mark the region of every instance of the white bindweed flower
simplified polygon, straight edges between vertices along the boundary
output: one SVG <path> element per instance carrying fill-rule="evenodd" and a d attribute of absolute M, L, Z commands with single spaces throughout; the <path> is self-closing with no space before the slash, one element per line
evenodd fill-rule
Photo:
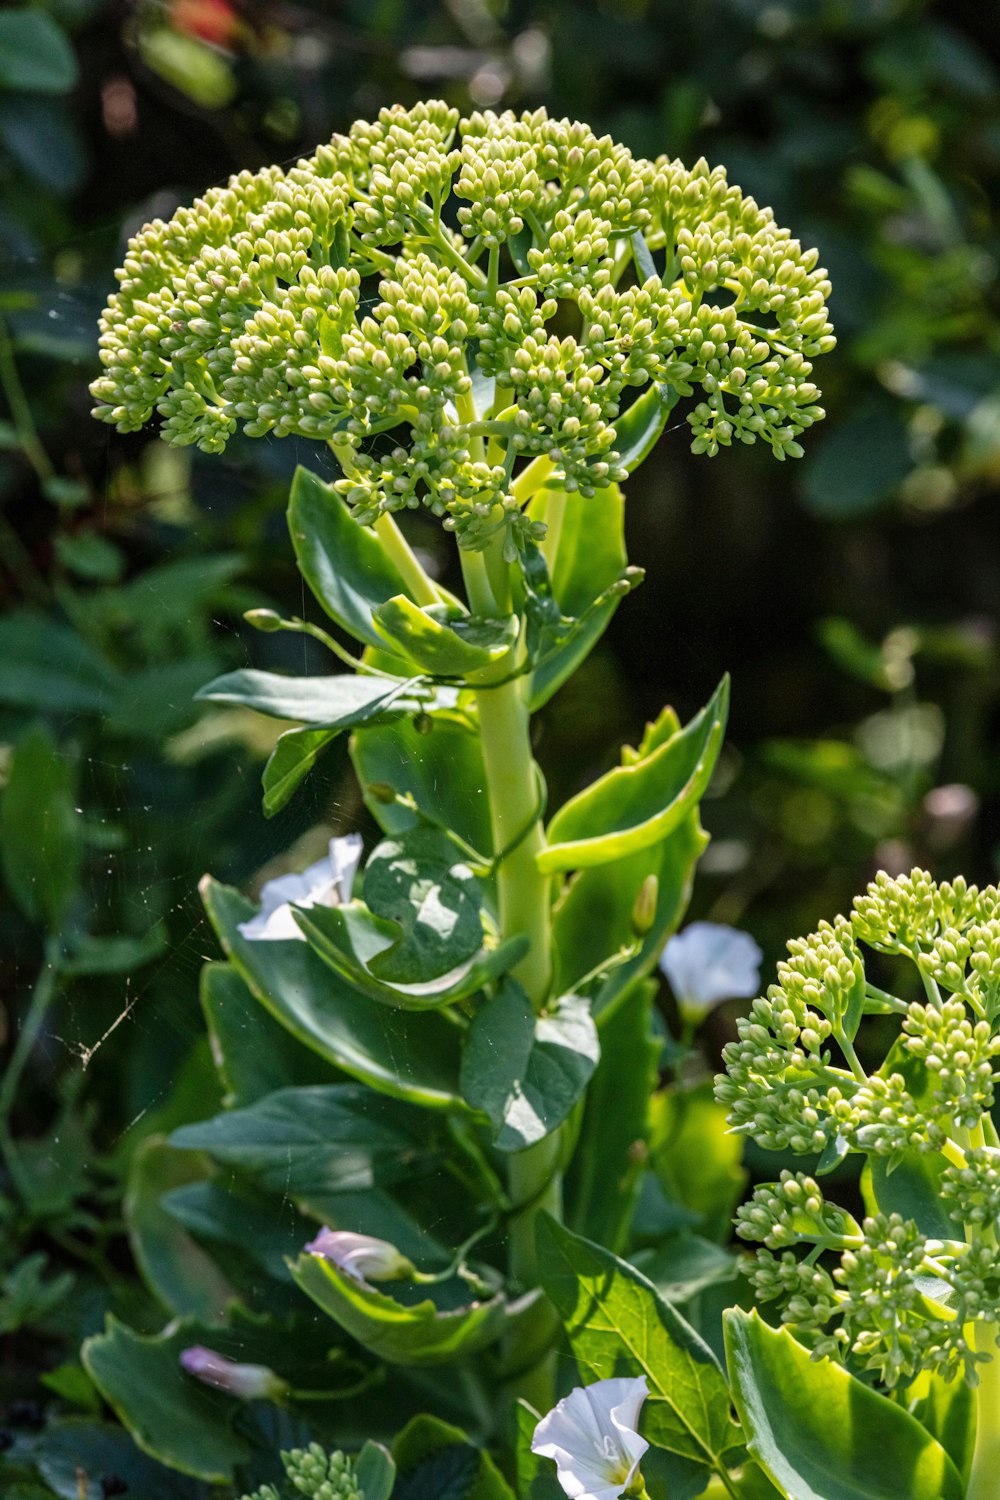
<path fill-rule="evenodd" d="M 750 935 L 725 925 L 697 920 L 669 940 L 660 959 L 660 966 L 670 983 L 682 1013 L 698 1019 L 715 1005 L 726 999 L 751 997 L 759 993 L 761 949 Z"/>
<path fill-rule="evenodd" d="M 389 1242 L 357 1232 L 323 1228 L 314 1240 L 304 1247 L 305 1252 L 325 1258 L 356 1280 L 410 1280 L 414 1273 L 414 1264 Z"/>
<path fill-rule="evenodd" d="M 642 1377 L 606 1379 L 571 1391 L 537 1424 L 531 1444 L 532 1452 L 555 1460 L 559 1485 L 572 1500 L 616 1500 L 637 1480 L 639 1463 L 649 1445 L 636 1431 L 640 1409 L 648 1393 L 646 1379 Z"/>
<path fill-rule="evenodd" d="M 179 1358 L 182 1368 L 189 1374 L 206 1384 L 243 1400 L 280 1399 L 288 1392 L 288 1384 L 267 1366 L 239 1363 L 205 1346 L 193 1346 L 182 1350 Z"/>
<path fill-rule="evenodd" d="M 261 891 L 261 909 L 253 918 L 238 925 L 243 938 L 253 940 L 306 940 L 294 917 L 292 907 L 337 906 L 350 900 L 354 879 L 362 854 L 362 840 L 358 834 L 330 840 L 328 855 L 299 874 L 289 874 L 266 882 Z"/>

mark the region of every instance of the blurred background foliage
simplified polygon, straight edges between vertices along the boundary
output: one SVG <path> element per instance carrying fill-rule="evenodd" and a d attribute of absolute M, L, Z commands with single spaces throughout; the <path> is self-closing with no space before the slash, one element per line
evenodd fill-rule
<path fill-rule="evenodd" d="M 682 423 L 629 485 L 629 550 L 650 572 L 593 658 L 543 714 L 538 750 L 555 802 L 610 763 L 666 700 L 688 715 L 727 669 L 736 683 L 728 750 L 703 815 L 714 837 L 699 877 L 692 914 L 749 927 L 773 964 L 787 938 L 846 905 L 878 865 L 996 878 L 999 818 L 1000 382 L 1000 69 L 993 7 L 958 0 L 339 0 L 42 0 L 0 11 L 0 752 L 3 889 L 0 893 L 0 1021 L 6 1068 L 0 1088 L 0 1332 L 11 1336 L 0 1394 L 9 1400 L 39 1368 L 60 1400 L 86 1413 L 96 1400 L 73 1351 L 109 1307 L 152 1330 L 165 1315 L 132 1275 L 121 1210 L 121 1177 L 144 1138 L 213 1109 L 217 1090 L 200 1035 L 197 971 L 211 948 L 193 889 L 202 870 L 248 885 L 364 818 L 342 750 L 331 751 L 302 796 L 270 824 L 259 813 L 259 770 L 270 745 L 255 717 L 193 704 L 195 688 L 228 666 L 308 667 L 309 639 L 254 635 L 240 618 L 246 607 L 306 608 L 283 528 L 287 483 L 297 460 L 329 473 L 329 458 L 305 444 L 233 441 L 222 460 L 110 434 L 89 419 L 97 319 L 128 234 L 236 170 L 291 158 L 385 104 L 439 94 L 466 110 L 536 107 L 585 119 L 646 155 L 707 156 L 820 252 L 831 273 L 839 349 L 822 363 L 827 423 L 810 436 L 804 461 L 780 466 L 757 448 L 692 459 Z M 702 1040 L 711 1059 L 732 1025 L 726 1010 L 711 1017 Z M 0 1437 L 17 1445 L 36 1414 L 20 1402 Z M 429 527 L 414 537 L 434 558 L 442 539 Z"/>

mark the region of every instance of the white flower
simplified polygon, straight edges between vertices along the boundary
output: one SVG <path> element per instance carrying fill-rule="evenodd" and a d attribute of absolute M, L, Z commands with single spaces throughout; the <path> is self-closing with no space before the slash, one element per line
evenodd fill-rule
<path fill-rule="evenodd" d="M 698 920 L 670 939 L 660 959 L 660 967 L 669 980 L 681 1010 L 690 1016 L 701 1016 L 713 1006 L 726 999 L 751 997 L 759 993 L 761 949 L 749 934 L 721 924 Z"/>
<path fill-rule="evenodd" d="M 330 1261 L 356 1280 L 408 1280 L 414 1275 L 414 1265 L 394 1245 L 381 1239 L 356 1232 L 323 1228 L 314 1240 L 304 1247 L 306 1253 L 317 1255 Z"/>
<path fill-rule="evenodd" d="M 180 1351 L 180 1364 L 185 1371 L 208 1385 L 244 1400 L 269 1399 L 278 1400 L 288 1391 L 287 1384 L 267 1366 L 239 1363 L 205 1346 L 192 1346 Z"/>
<path fill-rule="evenodd" d="M 573 1390 L 537 1424 L 531 1446 L 533 1452 L 556 1461 L 558 1482 L 571 1500 L 615 1500 L 632 1484 L 648 1444 L 636 1431 L 641 1406 L 648 1393 L 646 1379 L 642 1377 L 607 1379 Z"/>
<path fill-rule="evenodd" d="M 261 909 L 253 918 L 239 925 L 240 934 L 248 940 L 306 940 L 294 918 L 292 907 L 336 906 L 349 901 L 362 850 L 362 840 L 358 834 L 330 840 L 328 856 L 299 874 L 290 874 L 266 882 L 261 891 Z"/>

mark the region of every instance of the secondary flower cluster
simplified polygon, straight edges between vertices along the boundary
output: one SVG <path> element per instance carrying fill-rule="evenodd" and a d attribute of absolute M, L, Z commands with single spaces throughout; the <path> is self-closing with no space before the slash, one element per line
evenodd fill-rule
<path fill-rule="evenodd" d="M 759 1188 L 738 1215 L 737 1233 L 761 1244 L 750 1271 L 758 1297 L 782 1303 L 782 1318 L 820 1354 L 840 1354 L 876 1371 L 889 1387 L 925 1368 L 970 1375 L 986 1353 L 971 1342 L 969 1326 L 982 1319 L 995 1324 L 1000 1297 L 1000 1142 L 990 1114 L 1000 1034 L 1000 892 L 933 880 L 925 871 L 895 879 L 882 874 L 855 903 L 853 914 L 789 944 L 790 955 L 766 997 L 756 1000 L 724 1054 L 727 1072 L 716 1085 L 733 1127 L 766 1147 L 816 1157 L 820 1173 L 854 1150 L 872 1158 L 868 1217 L 861 1223 L 825 1199 L 815 1176 L 789 1172 Z M 869 983 L 859 943 L 915 965 L 921 999 L 904 999 Z M 867 1014 L 899 1017 L 898 1031 L 877 1067 L 854 1042 Z"/>
<path fill-rule="evenodd" d="M 816 259 L 716 168 L 640 158 L 584 125 L 536 113 L 478 113 L 465 120 L 441 102 L 383 110 L 375 123 L 360 122 L 291 168 L 245 172 L 133 237 L 102 322 L 102 375 L 92 385 L 98 416 L 125 432 L 139 429 L 158 412 L 168 441 L 220 452 L 240 422 L 250 436 L 295 434 L 332 442 L 345 471 L 340 490 L 363 522 L 405 507 L 427 505 L 470 546 L 483 546 L 498 527 L 521 524 L 512 481 L 519 460 L 543 455 L 568 489 L 589 493 L 625 475 L 614 425 L 629 392 L 656 382 L 666 398 L 701 393 L 690 418 L 697 452 L 762 438 L 780 458 L 799 455 L 798 435 L 822 416 L 809 360 L 834 345 L 825 305 L 830 286 Z"/>
<path fill-rule="evenodd" d="M 327 1455 L 319 1444 L 311 1443 L 308 1448 L 282 1452 L 281 1457 L 289 1483 L 289 1493 L 304 1496 L 308 1500 L 364 1500 L 364 1495 L 357 1481 L 351 1459 L 340 1451 Z M 274 1486 L 266 1484 L 243 1500 L 283 1500 L 283 1496 Z"/>

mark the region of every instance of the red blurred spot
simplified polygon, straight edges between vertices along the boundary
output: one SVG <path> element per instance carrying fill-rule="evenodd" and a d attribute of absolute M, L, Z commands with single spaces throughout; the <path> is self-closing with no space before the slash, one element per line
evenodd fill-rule
<path fill-rule="evenodd" d="M 227 47 L 231 45 L 240 27 L 240 20 L 235 7 L 227 0 L 173 0 L 170 10 L 170 22 L 174 28 L 216 46 Z"/>

